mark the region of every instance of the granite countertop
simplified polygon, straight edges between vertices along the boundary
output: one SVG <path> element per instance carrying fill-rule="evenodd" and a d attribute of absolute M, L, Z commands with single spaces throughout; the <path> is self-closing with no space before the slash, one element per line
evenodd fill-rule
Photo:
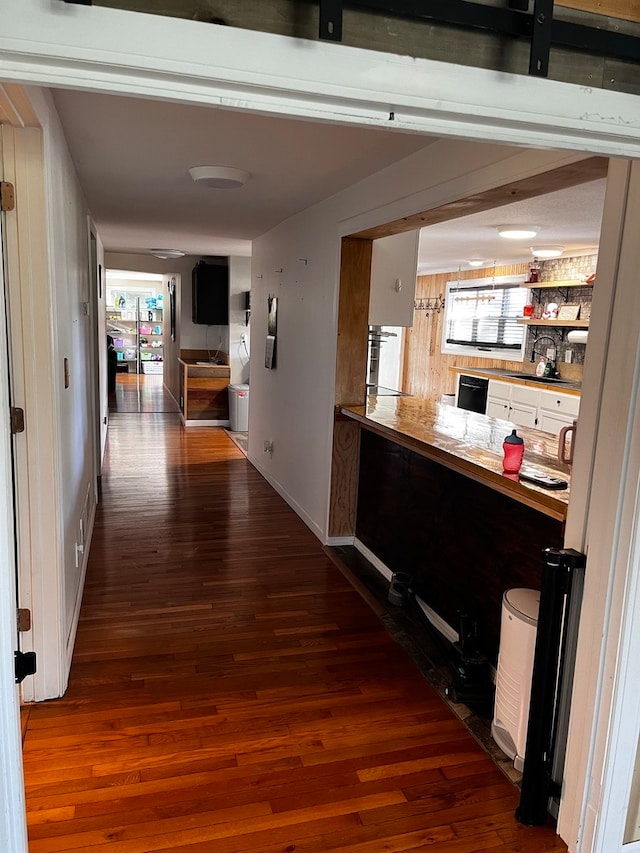
<path fill-rule="evenodd" d="M 370 396 L 365 406 L 348 406 L 340 408 L 343 416 L 356 420 L 365 428 L 423 455 L 559 520 L 565 520 L 570 492 L 569 488 L 562 490 L 549 490 L 519 480 L 518 475 L 507 475 L 502 472 L 502 442 L 515 426 L 511 423 L 429 400 L 411 397 L 384 397 Z M 549 475 L 570 481 L 570 467 L 557 460 L 557 438 L 549 434 L 518 427 L 518 433 L 525 441 L 524 466 L 534 467 Z"/>
<path fill-rule="evenodd" d="M 580 396 L 582 387 L 581 382 L 565 379 L 552 380 L 536 377 L 534 371 L 517 371 L 500 368 L 468 367 L 455 366 L 450 368 L 453 372 L 461 374 L 481 377 L 534 387 Z"/>

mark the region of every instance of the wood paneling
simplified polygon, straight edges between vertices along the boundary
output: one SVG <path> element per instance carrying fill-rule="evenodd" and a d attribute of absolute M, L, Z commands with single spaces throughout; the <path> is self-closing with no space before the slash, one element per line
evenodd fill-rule
<path fill-rule="evenodd" d="M 368 335 L 368 319 L 372 248 L 372 240 L 349 237 L 342 240 L 339 295 L 338 332 L 336 362 L 335 401 L 337 405 L 358 405 L 364 402 L 366 378 Z"/>
<path fill-rule="evenodd" d="M 617 19 L 640 22 L 640 0 L 556 0 L 555 6 L 606 16 Z"/>
<path fill-rule="evenodd" d="M 372 240 L 347 237 L 342 240 L 336 361 L 335 396 L 336 406 L 364 403 L 366 394 L 366 379 L 368 340 L 368 320 L 372 251 Z M 329 516 L 329 536 L 334 537 L 352 536 L 354 532 L 357 488 L 358 448 L 358 429 L 353 430 L 353 425 L 337 419 L 334 426 Z"/>
<path fill-rule="evenodd" d="M 321 544 L 219 428 L 183 430 L 177 415 L 115 415 L 111 418 L 103 487 L 90 554 L 86 586 L 68 691 L 63 698 L 31 706 L 23 749 L 31 853 L 111 851 L 115 853 L 282 853 L 286 851 L 358 853 L 423 849 L 512 853 L 515 849 L 567 853 L 552 828 L 525 828 L 514 821 L 519 794 L 417 670 L 405 651 L 393 642 L 373 612 L 322 551 Z"/>
<path fill-rule="evenodd" d="M 334 426 L 332 457 L 332 472 L 329 529 L 329 537 L 347 537 L 353 535 L 355 527 L 360 438 L 360 426 L 352 421 L 337 417 Z"/>
<path fill-rule="evenodd" d="M 414 326 L 406 329 L 404 348 L 402 390 L 415 396 L 439 400 L 441 395 L 455 393 L 457 375 L 448 368 L 453 366 L 500 367 L 516 372 L 522 370 L 522 363 L 470 356 L 445 355 L 440 352 L 445 311 L 431 313 L 427 316 L 425 311 L 414 311 Z M 494 269 L 486 270 L 468 270 L 457 273 L 452 272 L 417 277 L 416 299 L 444 295 L 447 281 L 459 279 L 463 280 L 492 277 Z M 528 264 L 516 264 L 495 268 L 495 276 L 520 275 L 528 272 Z"/>

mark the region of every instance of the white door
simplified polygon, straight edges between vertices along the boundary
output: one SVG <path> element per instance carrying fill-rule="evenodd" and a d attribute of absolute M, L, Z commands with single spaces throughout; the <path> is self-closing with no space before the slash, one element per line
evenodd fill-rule
<path fill-rule="evenodd" d="M 7 306 L 5 288 L 3 237 L 5 213 L 0 215 L 0 488 L 4 499 L 4 511 L 0 513 L 0 718 L 2 722 L 0 731 L 0 849 L 17 853 L 26 853 L 27 847 L 20 730 L 18 690 L 15 683 L 14 653 L 18 648 L 16 616 L 16 565 L 13 484 L 12 437 L 9 427 L 10 411 Z"/>

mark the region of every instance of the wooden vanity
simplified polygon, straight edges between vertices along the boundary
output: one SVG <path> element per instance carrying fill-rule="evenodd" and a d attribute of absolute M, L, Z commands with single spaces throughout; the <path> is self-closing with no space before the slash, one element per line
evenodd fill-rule
<path fill-rule="evenodd" d="M 179 360 L 181 372 L 181 409 L 182 419 L 185 426 L 199 425 L 204 426 L 228 426 L 229 411 L 228 402 L 228 388 L 230 380 L 230 367 L 226 364 L 215 364 L 206 362 L 206 354 L 203 358 L 182 356 Z"/>

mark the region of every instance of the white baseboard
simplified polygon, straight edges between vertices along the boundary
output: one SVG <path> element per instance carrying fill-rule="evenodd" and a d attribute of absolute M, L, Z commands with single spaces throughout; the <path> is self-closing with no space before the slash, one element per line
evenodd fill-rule
<path fill-rule="evenodd" d="M 355 537 L 351 536 L 346 536 L 342 537 L 327 537 L 324 544 L 331 547 L 348 546 L 354 545 Z"/>
<path fill-rule="evenodd" d="M 192 427 L 222 427 L 229 428 L 230 423 L 229 420 L 205 420 L 189 419 L 185 420 L 181 415 L 182 425 L 187 428 Z"/>
<path fill-rule="evenodd" d="M 448 640 L 452 643 L 459 641 L 459 633 L 454 629 L 440 616 L 420 598 L 416 595 L 416 602 L 432 625 Z"/>
<path fill-rule="evenodd" d="M 74 609 L 66 645 L 66 661 L 65 690 L 71 666 L 84 590 L 88 562 L 95 522 L 97 506 L 94 500 L 90 504 L 85 533 L 84 546 L 82 554 L 82 560 L 81 571 L 76 598 L 74 605 Z"/>
<path fill-rule="evenodd" d="M 324 537 L 324 532 L 319 526 L 288 493 L 279 482 L 257 463 L 254 457 L 247 456 L 248 460 L 272 487 L 288 504 L 304 522 L 319 540 L 323 543 Z"/>
<path fill-rule="evenodd" d="M 393 573 L 379 558 L 358 539 L 354 539 L 354 545 L 359 552 L 367 559 L 386 580 L 390 581 Z"/>
<path fill-rule="evenodd" d="M 418 596 L 414 596 L 418 605 L 431 624 L 451 643 L 459 641 L 459 633 L 453 628 L 438 614 Z M 359 540 L 355 539 L 354 544 L 356 548 L 374 567 L 386 580 L 390 581 L 392 577 L 393 573 L 372 551 Z"/>

